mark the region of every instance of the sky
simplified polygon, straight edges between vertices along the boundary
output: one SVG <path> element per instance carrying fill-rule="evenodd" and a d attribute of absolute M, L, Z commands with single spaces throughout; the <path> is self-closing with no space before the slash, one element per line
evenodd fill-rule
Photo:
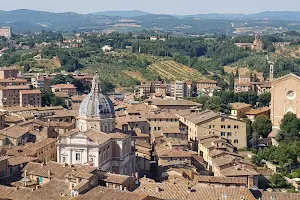
<path fill-rule="evenodd" d="M 2 0 L 0 10 L 28 9 L 45 11 L 56 12 L 66 12 L 89 13 L 104 11 L 119 10 L 139 10 L 159 14 L 176 14 L 181 15 L 190 14 L 223 13 L 244 13 L 246 14 L 264 11 L 300 11 L 300 5 L 299 0 L 82 0 L 10 0 Z"/>

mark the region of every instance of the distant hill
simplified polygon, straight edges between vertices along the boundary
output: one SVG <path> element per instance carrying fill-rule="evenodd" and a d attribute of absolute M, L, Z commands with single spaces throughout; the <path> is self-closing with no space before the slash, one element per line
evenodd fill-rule
<path fill-rule="evenodd" d="M 241 14 L 243 13 L 237 14 L 223 14 L 217 13 L 203 14 L 189 15 L 184 16 L 186 17 L 195 17 L 207 19 L 237 19 L 241 20 L 254 19 L 263 19 L 268 18 L 274 20 L 293 20 L 300 21 L 300 12 L 298 11 L 263 11 L 265 12 L 261 12 L 252 14 Z"/>
<path fill-rule="evenodd" d="M 137 10 L 132 10 L 130 11 L 106 11 L 94 13 L 91 13 L 91 15 L 99 15 L 113 17 L 136 17 L 151 14 L 149 13 Z"/>
<path fill-rule="evenodd" d="M 206 33 L 231 34 L 234 30 L 232 23 L 236 27 L 246 22 L 248 26 L 254 26 L 263 27 L 267 26 L 272 27 L 281 27 L 293 30 L 299 30 L 300 26 L 296 26 L 300 20 L 300 12 L 292 11 L 269 11 L 247 15 L 243 14 L 220 14 L 216 13 L 179 16 L 173 15 L 153 14 L 137 10 L 127 11 L 110 11 L 87 14 L 80 14 L 72 12 L 61 13 L 57 13 L 20 9 L 22 10 L 4 11 L 0 11 L 0 26 L 8 26 L 12 28 L 13 33 L 35 32 L 39 32 L 43 30 L 64 31 L 85 31 L 102 30 L 139 31 L 143 29 L 160 30 L 177 32 L 181 34 L 188 34 L 197 35 Z M 273 21 L 267 24 L 259 21 L 268 17 Z M 136 20 L 132 25 L 131 22 L 122 20 L 123 18 Z"/>

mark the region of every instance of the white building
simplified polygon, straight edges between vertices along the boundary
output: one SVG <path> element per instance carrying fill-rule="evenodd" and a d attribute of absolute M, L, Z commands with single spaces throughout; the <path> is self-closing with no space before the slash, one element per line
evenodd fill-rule
<path fill-rule="evenodd" d="M 113 50 L 113 47 L 106 45 L 102 47 L 103 52 L 109 52 Z"/>
<path fill-rule="evenodd" d="M 87 95 L 80 105 L 78 121 L 77 122 L 78 127 L 65 135 L 60 137 L 58 141 L 57 148 L 58 162 L 70 164 L 82 164 L 91 165 L 99 168 L 104 171 L 121 174 L 132 175 L 135 171 L 135 153 L 132 151 L 131 136 L 117 131 L 115 129 L 115 114 L 114 107 L 110 99 L 101 93 L 100 82 L 97 75 L 93 79 L 91 92 Z"/>

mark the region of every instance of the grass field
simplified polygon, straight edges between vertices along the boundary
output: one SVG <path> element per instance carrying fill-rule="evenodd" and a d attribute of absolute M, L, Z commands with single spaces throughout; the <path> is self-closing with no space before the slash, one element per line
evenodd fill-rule
<path fill-rule="evenodd" d="M 194 69 L 184 65 L 176 63 L 176 62 L 169 60 L 167 61 L 163 61 L 157 62 L 153 64 L 149 67 L 151 71 L 160 75 L 163 79 L 176 80 L 198 80 L 202 78 L 203 77 L 201 73 Z"/>

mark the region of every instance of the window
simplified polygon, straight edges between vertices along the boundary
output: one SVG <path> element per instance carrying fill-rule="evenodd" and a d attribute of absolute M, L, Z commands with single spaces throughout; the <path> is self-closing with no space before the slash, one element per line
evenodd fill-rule
<path fill-rule="evenodd" d="M 158 130 L 161 130 L 161 127 L 158 127 Z"/>
<path fill-rule="evenodd" d="M 211 126 L 214 128 L 215 128 L 215 125 Z"/>
<path fill-rule="evenodd" d="M 239 128 L 238 125 L 234 125 L 234 129 L 238 129 Z"/>
<path fill-rule="evenodd" d="M 221 118 L 221 122 L 224 122 L 225 120 L 225 118 Z"/>
<path fill-rule="evenodd" d="M 227 129 L 231 129 L 231 125 L 226 126 L 229 128 Z"/>
<path fill-rule="evenodd" d="M 236 139 L 235 138 L 234 143 L 238 143 L 238 140 Z"/>
<path fill-rule="evenodd" d="M 225 136 L 227 134 L 225 132 L 221 132 L 221 136 Z"/>
<path fill-rule="evenodd" d="M 211 125 L 209 125 L 210 130 L 211 129 Z"/>
<path fill-rule="evenodd" d="M 229 132 L 228 131 L 227 136 L 232 136 L 232 134 L 233 133 Z"/>
<path fill-rule="evenodd" d="M 225 125 L 221 125 L 221 128 L 224 129 L 225 129 Z"/>
<path fill-rule="evenodd" d="M 155 126 L 154 128 L 155 132 L 157 129 Z"/>
<path fill-rule="evenodd" d="M 94 158 L 92 156 L 90 159 L 91 164 L 92 163 L 94 163 Z"/>
<path fill-rule="evenodd" d="M 76 153 L 75 158 L 76 161 L 80 161 L 80 153 Z"/>
<path fill-rule="evenodd" d="M 64 155 L 62 158 L 62 162 L 65 163 L 66 161 L 66 157 Z"/>

